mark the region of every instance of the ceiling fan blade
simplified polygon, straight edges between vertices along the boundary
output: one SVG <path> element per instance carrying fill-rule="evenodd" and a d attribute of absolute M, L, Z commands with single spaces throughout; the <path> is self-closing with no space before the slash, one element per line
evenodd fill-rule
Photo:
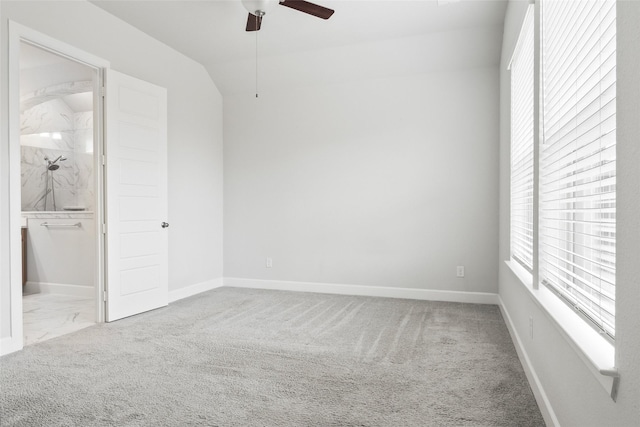
<path fill-rule="evenodd" d="M 246 27 L 246 31 L 256 31 L 260 30 L 261 27 L 262 17 L 259 17 L 250 13 L 249 12 Z"/>
<path fill-rule="evenodd" d="M 281 0 L 280 4 L 299 11 L 321 18 L 326 20 L 333 15 L 334 10 L 305 1 L 301 0 Z"/>

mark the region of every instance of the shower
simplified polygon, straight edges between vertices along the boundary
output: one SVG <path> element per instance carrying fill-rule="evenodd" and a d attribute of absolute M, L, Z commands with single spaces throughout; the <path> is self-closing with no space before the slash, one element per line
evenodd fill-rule
<path fill-rule="evenodd" d="M 48 203 L 48 194 L 51 193 L 52 197 L 52 201 L 53 211 L 57 210 L 56 204 L 55 193 L 55 188 L 54 184 L 56 183 L 52 172 L 58 170 L 60 166 L 57 162 L 67 160 L 66 156 L 60 155 L 55 160 L 51 160 L 48 156 L 45 156 L 44 159 L 47 163 L 47 168 L 45 172 L 47 174 L 46 178 L 45 191 L 43 197 L 40 199 L 44 198 L 44 211 L 47 211 Z"/>

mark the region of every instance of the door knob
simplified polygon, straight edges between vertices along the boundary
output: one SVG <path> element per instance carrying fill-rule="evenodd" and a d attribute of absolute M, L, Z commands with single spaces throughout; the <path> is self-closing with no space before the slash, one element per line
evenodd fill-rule
<path fill-rule="evenodd" d="M 162 228 L 166 228 L 169 227 L 169 223 L 165 222 L 162 222 L 161 226 Z"/>

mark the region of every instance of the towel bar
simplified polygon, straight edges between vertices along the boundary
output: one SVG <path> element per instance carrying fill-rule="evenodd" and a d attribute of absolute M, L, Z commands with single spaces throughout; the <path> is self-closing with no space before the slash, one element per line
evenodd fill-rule
<path fill-rule="evenodd" d="M 39 225 L 49 227 L 81 227 L 81 222 L 73 223 L 64 223 L 60 224 L 50 223 L 45 222 Z"/>

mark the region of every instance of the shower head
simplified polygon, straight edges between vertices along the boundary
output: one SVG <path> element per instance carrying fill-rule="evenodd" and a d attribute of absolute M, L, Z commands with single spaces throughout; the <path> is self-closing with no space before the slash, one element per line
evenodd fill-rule
<path fill-rule="evenodd" d="M 60 166 L 56 164 L 59 161 L 64 161 L 68 159 L 62 155 L 59 155 L 56 159 L 52 161 L 46 156 L 45 156 L 44 160 L 47 161 L 47 169 L 50 170 L 57 170 Z"/>

